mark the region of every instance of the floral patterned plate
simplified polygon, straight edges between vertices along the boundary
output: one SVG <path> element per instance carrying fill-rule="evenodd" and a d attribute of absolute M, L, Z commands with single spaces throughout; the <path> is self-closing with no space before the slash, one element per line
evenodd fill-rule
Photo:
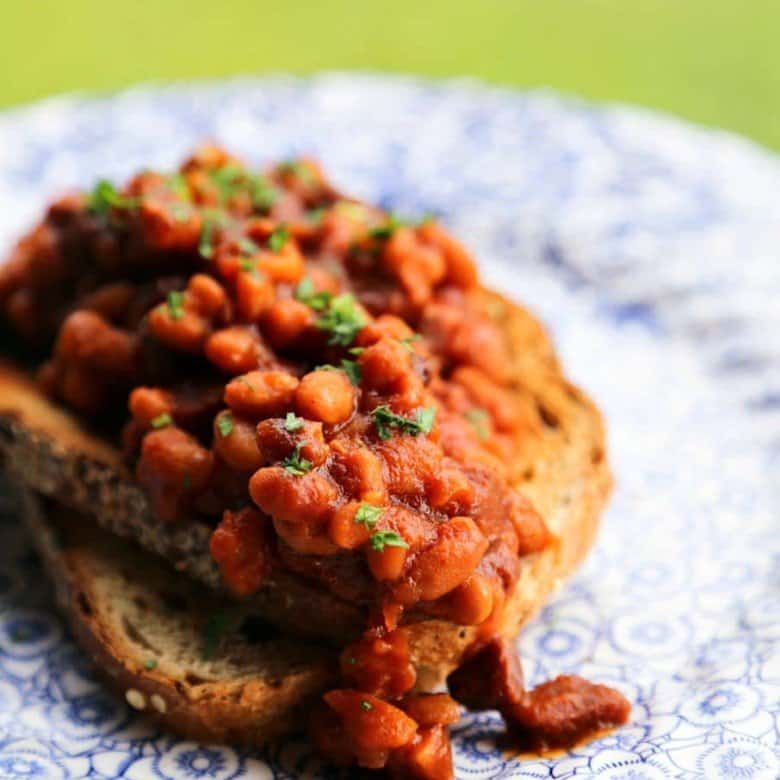
<path fill-rule="evenodd" d="M 681 778 L 772 780 L 780 775 L 780 208 L 780 160 L 734 136 L 687 126 L 637 109 L 591 106 L 544 92 L 514 93 L 463 82 L 436 84 L 411 79 L 335 74 L 305 80 L 281 78 L 139 88 L 107 97 L 62 97 L 0 115 L 0 245 L 5 247 L 31 223 L 51 193 L 104 176 L 121 178 L 145 165 L 172 166 L 200 140 L 215 138 L 255 163 L 304 152 L 317 154 L 343 188 L 408 214 L 437 211 L 476 252 L 488 283 L 530 304 L 550 325 L 571 375 L 594 395 L 606 412 L 618 486 L 596 548 L 583 568 L 523 633 L 520 644 L 531 683 L 567 671 L 617 686 L 635 703 L 629 726 L 557 758 L 515 760 L 500 753 L 491 738 L 499 723 L 493 714 L 467 716 L 454 730 L 456 774 L 464 779 L 605 777 L 614 780 Z M 62 627 L 44 577 L 7 502 L 0 523 L 0 778 L 327 778 L 302 742 L 290 742 L 260 756 L 184 742 L 161 733 L 101 687 Z"/>

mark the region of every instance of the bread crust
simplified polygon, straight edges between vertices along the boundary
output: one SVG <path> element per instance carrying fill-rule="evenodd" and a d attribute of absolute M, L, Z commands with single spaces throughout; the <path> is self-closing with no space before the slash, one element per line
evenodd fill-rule
<path fill-rule="evenodd" d="M 121 542 L 61 506 L 43 502 L 25 490 L 20 495 L 21 514 L 55 587 L 56 597 L 78 644 L 85 650 L 110 687 L 135 708 L 143 711 L 170 731 L 197 741 L 258 746 L 304 728 L 307 709 L 337 677 L 337 662 L 334 651 L 278 636 L 250 644 L 234 631 L 222 640 L 212 659 L 199 658 L 203 621 L 226 606 L 203 586 L 181 577 L 172 588 L 172 572 L 163 562 L 132 545 Z M 174 598 L 177 612 L 172 614 L 169 602 Z M 152 625 L 151 639 L 145 635 Z"/>
<path fill-rule="evenodd" d="M 511 482 L 535 503 L 557 540 L 543 552 L 523 558 L 520 578 L 495 629 L 510 637 L 539 609 L 553 589 L 575 569 L 593 543 L 600 515 L 612 485 L 605 449 L 605 435 L 601 415 L 591 400 L 563 376 L 550 340 L 538 320 L 526 310 L 489 291 L 480 289 L 471 294 L 471 303 L 489 313 L 497 323 L 511 351 L 510 388 L 526 404 L 536 423 L 513 463 L 509 464 Z M 0 445 L 9 471 L 26 486 L 94 517 L 105 530 L 132 539 L 172 562 L 177 569 L 218 590 L 221 586 L 220 575 L 208 552 L 209 527 L 204 524 L 166 525 L 155 521 L 145 497 L 122 462 L 119 451 L 87 432 L 73 416 L 46 401 L 22 371 L 0 362 Z M 291 575 L 279 573 L 252 599 L 254 608 L 288 632 L 315 635 L 341 644 L 359 634 L 366 621 L 361 610 Z M 423 689 L 439 684 L 478 637 L 480 628 L 458 626 L 443 620 L 427 619 L 410 624 L 412 654 Z"/>

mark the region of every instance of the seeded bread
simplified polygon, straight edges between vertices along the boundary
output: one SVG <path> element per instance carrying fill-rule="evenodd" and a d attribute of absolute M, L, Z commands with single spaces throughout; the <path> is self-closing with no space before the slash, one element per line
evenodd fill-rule
<path fill-rule="evenodd" d="M 57 599 L 75 637 L 113 689 L 134 708 L 146 712 L 171 731 L 194 740 L 259 745 L 305 726 L 305 709 L 336 677 L 337 663 L 332 650 L 281 637 L 275 629 L 256 619 L 250 609 L 226 602 L 196 582 L 178 576 L 162 560 L 97 528 L 94 524 L 72 511 L 24 492 L 20 500 L 21 513 L 55 586 Z"/>
<path fill-rule="evenodd" d="M 592 543 L 611 484 L 601 415 L 588 397 L 564 378 L 550 341 L 542 326 L 529 312 L 486 290 L 473 294 L 473 304 L 484 309 L 498 322 L 513 356 L 510 368 L 512 390 L 527 409 L 528 433 L 510 468 L 511 481 L 538 507 L 557 541 L 541 554 L 524 558 L 521 577 L 505 608 L 499 629 L 510 636 L 540 607 L 553 588 L 576 567 Z M 114 447 L 90 434 L 74 417 L 45 399 L 23 373 L 7 364 L 0 364 L 0 448 L 10 473 L 24 485 L 93 517 L 104 529 L 137 542 L 215 590 L 221 589 L 219 574 L 207 551 L 208 527 L 200 522 L 166 526 L 153 519 L 146 499 Z M 366 616 L 357 608 L 295 577 L 281 573 L 268 582 L 252 601 L 252 608 L 287 632 L 312 635 L 341 644 L 361 631 Z M 423 688 L 436 684 L 455 666 L 476 636 L 476 628 L 457 626 L 442 620 L 423 620 L 411 626 L 413 655 Z"/>

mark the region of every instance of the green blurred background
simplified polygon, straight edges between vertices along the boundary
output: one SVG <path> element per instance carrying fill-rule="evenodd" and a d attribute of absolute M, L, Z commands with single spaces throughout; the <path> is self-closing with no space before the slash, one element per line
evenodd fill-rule
<path fill-rule="evenodd" d="M 141 81 L 284 71 L 303 73 L 327 69 L 367 69 L 423 73 L 431 76 L 470 75 L 495 83 L 522 86 L 548 86 L 594 99 L 630 102 L 661 109 L 704 123 L 734 130 L 780 149 L 780 0 L 427 0 L 328 0 L 321 2 L 282 0 L 133 0 L 121 3 L 92 0 L 5 0 L 0 28 L 0 105 L 5 106 L 72 89 L 111 89 Z"/>

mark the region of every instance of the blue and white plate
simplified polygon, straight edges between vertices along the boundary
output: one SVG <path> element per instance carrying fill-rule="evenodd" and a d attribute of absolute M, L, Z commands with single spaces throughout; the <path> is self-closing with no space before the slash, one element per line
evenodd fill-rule
<path fill-rule="evenodd" d="M 436 211 L 478 255 L 487 282 L 529 304 L 550 325 L 570 374 L 597 398 L 608 418 L 617 489 L 597 546 L 584 567 L 525 631 L 520 643 L 531 683 L 568 671 L 617 686 L 634 702 L 631 725 L 557 759 L 517 761 L 503 756 L 490 741 L 498 720 L 490 715 L 467 716 L 455 729 L 455 762 L 461 778 L 555 778 L 773 780 L 780 775 L 780 168 L 779 158 L 728 134 L 695 128 L 636 109 L 594 106 L 542 92 L 519 94 L 461 82 L 441 84 L 375 76 L 328 75 L 312 79 L 240 80 L 195 86 L 143 87 L 104 98 L 62 97 L 0 116 L 0 246 L 6 246 L 33 221 L 52 193 L 105 176 L 120 179 L 144 166 L 171 166 L 203 139 L 216 139 L 255 163 L 300 153 L 315 153 L 342 188 L 407 214 Z M 184 742 L 159 732 L 100 687 L 63 629 L 30 548 L 12 516 L 0 524 L 0 778 L 298 778 L 323 776 L 302 743 L 291 742 L 261 756 Z"/>

